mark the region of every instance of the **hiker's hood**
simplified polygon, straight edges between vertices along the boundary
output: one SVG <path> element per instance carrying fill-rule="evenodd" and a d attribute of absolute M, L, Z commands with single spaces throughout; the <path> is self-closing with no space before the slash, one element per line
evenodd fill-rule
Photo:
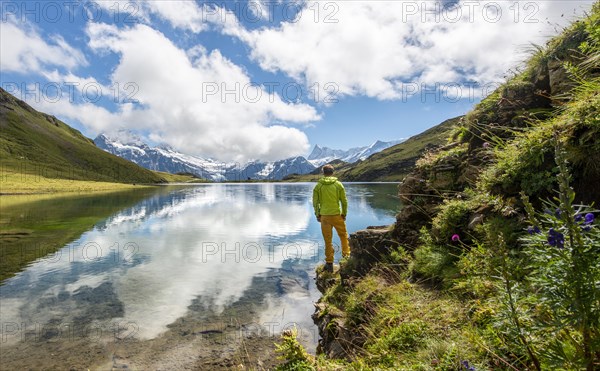
<path fill-rule="evenodd" d="M 329 176 L 325 176 L 327 177 L 324 177 L 319 180 L 319 183 L 323 185 L 328 185 L 333 184 L 338 181 L 337 177 Z"/>

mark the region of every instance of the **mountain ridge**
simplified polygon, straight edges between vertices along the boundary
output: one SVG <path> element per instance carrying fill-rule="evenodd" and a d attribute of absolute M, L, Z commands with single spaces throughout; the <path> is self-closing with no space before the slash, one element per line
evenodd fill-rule
<path fill-rule="evenodd" d="M 347 150 L 335 149 L 330 148 L 330 147 L 315 145 L 307 158 L 307 160 L 317 167 L 319 167 L 334 160 L 341 160 L 348 163 L 353 163 L 365 159 L 374 154 L 404 141 L 405 139 L 386 141 L 377 140 L 370 145 L 359 147 L 354 147 Z"/>

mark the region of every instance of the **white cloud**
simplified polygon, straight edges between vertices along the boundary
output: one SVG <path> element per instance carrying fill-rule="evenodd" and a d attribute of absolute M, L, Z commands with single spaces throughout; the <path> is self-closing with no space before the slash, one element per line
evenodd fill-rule
<path fill-rule="evenodd" d="M 176 28 L 188 29 L 196 33 L 205 30 L 207 26 L 204 20 L 205 16 L 204 13 L 206 9 L 198 6 L 196 2 L 187 0 L 188 1 L 147 1 L 146 3 L 150 8 L 154 12 L 164 19 L 170 22 Z"/>
<path fill-rule="evenodd" d="M 67 95 L 62 95 L 64 96 L 56 101 L 45 99 L 40 99 L 36 101 L 27 100 L 37 110 L 61 117 L 79 121 L 89 129 L 98 132 L 108 131 L 113 129 L 117 122 L 121 122 L 121 118 L 127 110 L 126 107 L 119 112 L 114 113 L 102 107 L 90 102 L 86 102 L 78 104 L 72 102 Z M 31 91 L 35 89 L 28 89 Z"/>
<path fill-rule="evenodd" d="M 150 16 L 154 15 L 164 21 L 170 23 L 172 27 L 184 30 L 189 30 L 195 33 L 205 31 L 209 25 L 208 19 L 213 18 L 220 13 L 220 8 L 204 4 L 200 6 L 196 1 L 186 0 L 170 0 L 166 1 L 158 0 L 118 0 L 114 1 L 102 1 L 97 4 L 110 13 L 116 13 L 129 23 L 141 21 L 150 25 Z"/>
<path fill-rule="evenodd" d="M 360 95 L 382 99 L 397 99 L 402 96 L 401 83 L 429 84 L 474 81 L 484 84 L 497 81 L 527 56 L 521 51 L 532 42 L 541 43 L 558 31 L 553 29 L 556 23 L 571 21 L 574 10 L 581 14 L 583 9 L 588 9 L 594 1 L 543 1 L 523 3 L 503 2 L 463 1 L 453 8 L 441 8 L 440 2 L 426 1 L 368 1 L 324 2 L 307 1 L 300 17 L 294 22 L 285 22 L 278 27 L 247 30 L 239 23 L 230 22 L 223 26 L 223 32 L 241 39 L 250 46 L 252 58 L 265 70 L 282 72 L 309 85 L 333 82 L 339 87 L 339 94 Z"/>
<path fill-rule="evenodd" d="M 62 115 L 71 115 L 90 128 L 108 130 L 124 126 L 134 129 L 145 129 L 172 146 L 184 152 L 223 160 L 244 162 L 250 159 L 274 160 L 302 154 L 309 148 L 308 140 L 305 134 L 296 128 L 288 127 L 282 123 L 304 124 L 321 119 L 314 108 L 305 104 L 293 104 L 286 102 L 277 94 L 271 94 L 266 88 L 254 86 L 244 70 L 226 58 L 217 50 L 210 52 L 196 46 L 190 54 L 180 49 L 161 33 L 145 25 L 122 29 L 110 25 L 90 23 L 87 30 L 90 39 L 89 46 L 96 51 L 120 54 L 120 60 L 111 77 L 113 82 L 117 82 L 122 86 L 127 83 L 134 83 L 139 89 L 134 97 L 141 103 L 137 106 L 125 105 L 116 115 L 96 109 L 102 119 L 112 120 L 107 122 L 87 114 L 84 109 L 63 104 Z M 235 90 L 238 94 L 226 94 L 225 89 Z"/>
<path fill-rule="evenodd" d="M 50 66 L 60 66 L 70 70 L 88 63 L 82 52 L 72 47 L 60 35 L 53 35 L 48 42 L 30 25 L 24 23 L 18 24 L 12 19 L 0 23 L 0 68 L 6 72 L 16 72 L 25 74 L 36 73 L 42 73 Z"/>

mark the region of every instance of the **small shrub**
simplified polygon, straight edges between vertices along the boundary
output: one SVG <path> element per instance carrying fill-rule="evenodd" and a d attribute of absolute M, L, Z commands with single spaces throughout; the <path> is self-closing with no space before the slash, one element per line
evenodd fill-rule
<path fill-rule="evenodd" d="M 402 271 L 406 269 L 412 260 L 411 255 L 406 251 L 404 247 L 400 246 L 396 248 L 392 249 L 390 253 L 386 256 L 385 261 L 386 265 L 393 267 L 397 271 Z"/>
<path fill-rule="evenodd" d="M 277 370 L 285 371 L 298 370 L 315 370 L 313 358 L 309 355 L 301 344 L 297 341 L 297 329 L 294 327 L 293 329 L 284 331 L 281 336 L 281 340 L 280 344 L 275 344 L 277 352 L 282 354 L 278 358 L 286 361 L 286 363 L 277 367 Z"/>
<path fill-rule="evenodd" d="M 432 231 L 433 241 L 439 245 L 460 246 L 464 246 L 463 244 L 468 244 L 470 240 L 469 234 L 467 232 L 470 217 L 473 211 L 473 207 L 469 201 L 457 199 L 451 199 L 444 202 L 432 223 Z M 456 241 L 452 239 L 454 235 L 458 235 L 462 244 L 451 243 Z"/>
<path fill-rule="evenodd" d="M 402 323 L 398 326 L 391 329 L 389 333 L 383 337 L 382 341 L 387 349 L 394 351 L 405 351 L 412 350 L 424 342 L 427 328 L 427 324 L 422 321 L 415 321 L 409 322 Z"/>
<path fill-rule="evenodd" d="M 457 263 L 457 267 L 460 271 L 462 277 L 455 283 L 454 291 L 479 298 L 485 298 L 491 296 L 495 291 L 495 286 L 490 276 L 494 263 L 493 252 L 486 246 L 480 243 L 476 243 L 470 250 L 462 255 Z"/>

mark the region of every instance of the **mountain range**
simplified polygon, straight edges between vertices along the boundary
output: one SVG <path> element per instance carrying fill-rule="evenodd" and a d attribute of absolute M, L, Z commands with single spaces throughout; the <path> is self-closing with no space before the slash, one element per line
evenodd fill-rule
<path fill-rule="evenodd" d="M 353 148 L 348 150 L 337 150 L 316 145 L 307 160 L 304 156 L 294 157 L 272 162 L 252 161 L 242 165 L 235 163 L 226 163 L 182 153 L 166 145 L 151 147 L 132 131 L 122 129 L 113 133 L 102 133 L 94 139 L 94 143 L 100 148 L 108 152 L 133 162 L 145 168 L 152 170 L 173 173 L 190 173 L 205 179 L 216 181 L 271 180 L 280 180 L 293 174 L 308 174 L 324 164 L 334 160 L 340 160 L 350 163 L 365 159 L 371 155 L 396 144 L 401 141 L 386 142 L 378 141 L 369 146 Z"/>
<path fill-rule="evenodd" d="M 374 154 L 404 141 L 403 139 L 399 140 L 384 142 L 378 140 L 369 146 L 357 147 L 346 150 L 333 149 L 326 147 L 321 147 L 316 144 L 311 153 L 307 158 L 309 162 L 318 167 L 335 160 L 341 160 L 347 163 L 354 163 L 360 160 L 364 160 Z"/>

